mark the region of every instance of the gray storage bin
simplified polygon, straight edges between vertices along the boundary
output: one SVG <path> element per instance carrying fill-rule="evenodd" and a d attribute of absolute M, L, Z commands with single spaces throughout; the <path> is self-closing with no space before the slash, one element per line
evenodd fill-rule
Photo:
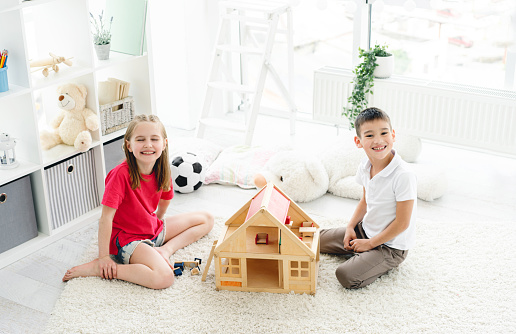
<path fill-rule="evenodd" d="M 123 136 L 105 143 L 103 147 L 104 147 L 104 157 L 106 173 L 112 169 L 125 160 L 125 154 L 123 150 L 122 145 L 124 140 Z"/>
<path fill-rule="evenodd" d="M 68 159 L 45 168 L 45 174 L 49 199 L 49 203 L 51 214 L 52 228 L 55 229 L 96 208 L 100 205 L 96 176 L 95 161 L 92 149 L 84 153 L 76 155 Z"/>
<path fill-rule="evenodd" d="M 29 176 L 28 175 L 6 184 L 0 186 L 0 253 L 19 245 L 37 236 L 38 234 L 31 185 Z"/>

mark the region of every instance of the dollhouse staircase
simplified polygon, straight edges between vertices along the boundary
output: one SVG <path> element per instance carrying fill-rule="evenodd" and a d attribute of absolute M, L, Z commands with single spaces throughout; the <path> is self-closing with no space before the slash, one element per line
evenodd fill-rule
<path fill-rule="evenodd" d="M 245 145 L 251 145 L 253 135 L 267 76 L 270 73 L 288 107 L 290 115 L 290 134 L 295 132 L 296 107 L 291 96 L 293 77 L 292 13 L 289 4 L 271 1 L 261 1 L 241 0 L 239 1 L 222 1 L 220 5 L 221 9 L 220 24 L 218 33 L 202 111 L 197 127 L 197 138 L 203 138 L 207 127 L 237 131 L 245 134 Z M 271 62 L 271 54 L 277 35 L 284 35 L 286 39 L 288 59 L 287 58 L 290 91 L 286 88 Z M 229 120 L 213 116 L 214 94 L 217 90 L 224 93 L 225 110 L 231 112 L 237 109 L 243 112 L 243 119 Z M 259 64 L 254 63 L 255 77 L 250 80 L 251 61 L 246 57 L 259 57 Z M 286 15 L 287 30 L 278 30 L 278 21 Z M 232 108 L 235 102 L 239 104 L 237 108 Z M 234 78 L 235 72 L 238 78 Z M 232 39 L 237 41 L 232 43 Z"/>

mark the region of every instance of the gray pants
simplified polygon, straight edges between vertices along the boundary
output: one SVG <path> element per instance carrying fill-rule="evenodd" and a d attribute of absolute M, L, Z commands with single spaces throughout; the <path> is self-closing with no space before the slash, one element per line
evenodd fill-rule
<path fill-rule="evenodd" d="M 354 289 L 363 287 L 368 285 L 387 272 L 391 269 L 396 267 L 405 260 L 408 250 L 400 250 L 381 245 L 371 250 L 361 253 L 356 253 L 346 250 L 343 243 L 346 227 L 341 227 L 330 229 L 323 229 L 320 233 L 320 252 L 324 253 L 340 255 L 350 255 L 351 257 L 337 267 L 336 272 L 337 279 L 345 288 Z M 368 239 L 362 227 L 362 223 L 359 223 L 354 229 L 358 239 Z"/>

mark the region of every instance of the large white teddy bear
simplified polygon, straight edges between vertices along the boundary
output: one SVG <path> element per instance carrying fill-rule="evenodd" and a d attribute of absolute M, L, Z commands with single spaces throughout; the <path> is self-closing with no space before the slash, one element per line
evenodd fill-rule
<path fill-rule="evenodd" d="M 92 137 L 90 131 L 96 131 L 99 127 L 99 122 L 96 114 L 90 109 L 86 108 L 86 101 L 87 91 L 85 86 L 81 84 L 68 83 L 57 88 L 58 100 L 58 106 L 61 110 L 58 116 L 51 121 L 51 127 L 56 129 L 52 132 L 45 131 L 41 133 L 40 139 L 43 150 L 47 150 L 57 145 L 62 143 L 73 146 L 80 151 L 87 151 L 92 143 Z"/>
<path fill-rule="evenodd" d="M 257 188 L 261 188 L 267 182 L 271 181 L 277 185 L 293 200 L 297 202 L 307 202 L 317 198 L 328 192 L 337 196 L 354 199 L 360 199 L 363 193 L 362 187 L 355 182 L 355 175 L 360 163 L 366 156 L 363 150 L 356 147 L 353 140 L 353 135 L 345 134 L 321 152 L 305 152 L 298 150 L 280 152 L 273 156 L 265 165 L 263 170 L 254 176 L 254 182 Z M 446 189 L 446 176 L 442 169 L 427 165 L 412 163 L 416 161 L 421 151 L 421 142 L 419 138 L 411 136 L 403 136 L 397 135 L 395 145 L 396 152 L 409 164 L 416 174 L 418 179 L 418 198 L 429 201 L 439 198 L 443 195 Z"/>
<path fill-rule="evenodd" d="M 254 175 L 253 182 L 257 188 L 261 188 L 268 182 L 272 182 L 278 186 L 291 198 L 297 202 L 308 202 L 322 196 L 328 191 L 329 185 L 329 179 L 328 174 L 321 160 L 311 154 L 297 150 L 288 150 L 277 153 L 268 160 L 262 171 Z"/>

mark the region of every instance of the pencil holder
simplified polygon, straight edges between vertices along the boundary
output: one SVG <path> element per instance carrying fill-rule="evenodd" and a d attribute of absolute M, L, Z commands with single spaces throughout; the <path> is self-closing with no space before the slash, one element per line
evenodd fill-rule
<path fill-rule="evenodd" d="M 5 92 L 9 90 L 8 80 L 7 71 L 7 66 L 4 66 L 6 67 L 0 68 L 0 93 L 3 92 Z"/>

